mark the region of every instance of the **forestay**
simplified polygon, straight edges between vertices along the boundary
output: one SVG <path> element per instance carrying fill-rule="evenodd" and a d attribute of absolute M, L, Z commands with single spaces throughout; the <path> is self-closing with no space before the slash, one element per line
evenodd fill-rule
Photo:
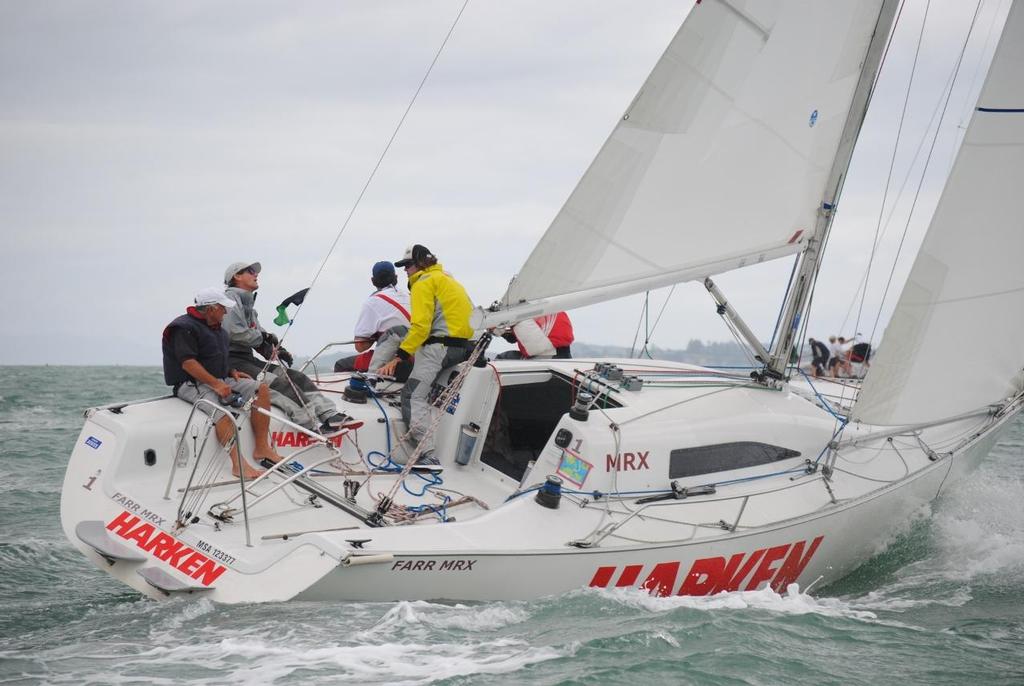
<path fill-rule="evenodd" d="M 815 223 L 865 55 L 878 19 L 881 1 L 847 0 L 828 2 L 705 2 L 696 5 L 505 295 L 502 306 L 556 299 L 546 310 L 583 305 L 686 280 L 695 279 L 797 252 Z"/>
<path fill-rule="evenodd" d="M 854 409 L 854 418 L 871 424 L 898 425 L 929 422 L 970 412 L 1001 400 L 1020 388 L 1024 356 L 1024 220 L 1016 200 L 1021 192 L 1024 167 L 1024 8 L 1019 2 L 1012 5 L 977 106 L 928 231 Z M 951 351 L 968 351 L 965 358 L 951 356 Z"/>

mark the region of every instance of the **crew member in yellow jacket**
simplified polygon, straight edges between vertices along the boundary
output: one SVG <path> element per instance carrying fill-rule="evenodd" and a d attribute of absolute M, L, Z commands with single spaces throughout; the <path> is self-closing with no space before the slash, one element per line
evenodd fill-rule
<path fill-rule="evenodd" d="M 470 317 L 473 305 L 464 288 L 437 262 L 437 258 L 423 245 L 416 244 L 408 247 L 403 258 L 394 263 L 396 267 L 404 267 L 409 280 L 411 318 L 408 332 L 401 343 L 395 357 L 377 371 L 382 375 L 391 376 L 400 359 L 408 359 L 414 356 L 414 366 L 401 394 L 401 411 L 415 446 L 424 441 L 431 422 L 431 413 L 428 397 L 431 387 L 441 370 L 467 360 L 471 351 L 473 330 L 470 324 Z M 437 464 L 430 444 L 423 446 L 418 462 Z"/>

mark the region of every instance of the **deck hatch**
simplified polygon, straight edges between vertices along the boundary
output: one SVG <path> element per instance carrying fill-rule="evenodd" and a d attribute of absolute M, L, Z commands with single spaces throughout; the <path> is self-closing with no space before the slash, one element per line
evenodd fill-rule
<path fill-rule="evenodd" d="M 778 446 L 757 442 L 733 442 L 672 450 L 670 454 L 669 478 L 680 478 L 752 467 L 800 456 L 801 452 Z"/>

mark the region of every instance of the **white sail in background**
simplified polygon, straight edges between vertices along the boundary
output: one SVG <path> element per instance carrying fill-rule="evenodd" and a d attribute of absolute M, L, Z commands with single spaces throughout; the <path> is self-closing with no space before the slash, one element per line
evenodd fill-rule
<path fill-rule="evenodd" d="M 1011 8 L 976 109 L 924 241 L 854 408 L 854 419 L 878 425 L 897 425 L 929 422 L 970 412 L 1009 396 L 1020 381 L 1024 358 L 1024 215 L 1017 201 L 1024 187 L 1024 6 L 1018 1 Z"/>
<path fill-rule="evenodd" d="M 709 275 L 797 252 L 803 247 L 802 238 L 813 230 L 836 154 L 871 38 L 879 21 L 881 0 L 775 1 L 708 0 L 695 6 L 657 65 L 501 301 L 504 307 L 556 297 L 560 307 L 585 304 Z M 891 15 L 879 28 L 887 35 Z M 565 294 L 591 294 L 566 299 Z"/>

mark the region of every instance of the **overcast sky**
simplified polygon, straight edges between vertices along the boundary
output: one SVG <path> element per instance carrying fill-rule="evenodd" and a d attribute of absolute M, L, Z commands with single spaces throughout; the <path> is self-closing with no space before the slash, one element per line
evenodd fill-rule
<path fill-rule="evenodd" d="M 276 302 L 310 283 L 461 6 L 462 0 L 286 2 L 95 2 L 2 0 L 0 4 L 0 226 L 3 232 L 0 363 L 160 364 L 159 332 L 204 287 L 220 283 L 228 262 L 259 259 L 263 265 L 258 309 L 269 330 Z M 425 243 L 465 286 L 476 303 L 486 305 L 500 296 L 583 172 L 684 18 L 692 2 L 660 0 L 472 0 L 288 337 L 292 352 L 310 354 L 326 341 L 349 339 L 360 302 L 370 293 L 369 268 L 377 259 L 398 259 L 409 242 Z M 810 334 L 870 332 L 931 141 L 924 134 L 938 107 L 975 9 L 973 1 L 932 0 L 885 214 L 897 207 L 874 266 L 860 325 L 854 303 L 876 227 L 925 1 L 908 0 L 849 177 L 815 300 Z M 1008 0 L 984 3 L 929 166 L 882 322 L 891 308 L 933 208 L 968 116 L 1008 6 Z M 770 339 L 792 258 L 716 278 L 730 300 L 759 336 Z M 684 347 L 690 339 L 730 339 L 703 287 L 687 283 L 677 288 L 653 337 L 660 347 Z M 579 342 L 630 345 L 636 331 L 642 296 L 572 312 Z M 668 290 L 651 293 L 652 307 L 660 309 Z M 906 172 L 923 139 L 913 174 Z"/>

